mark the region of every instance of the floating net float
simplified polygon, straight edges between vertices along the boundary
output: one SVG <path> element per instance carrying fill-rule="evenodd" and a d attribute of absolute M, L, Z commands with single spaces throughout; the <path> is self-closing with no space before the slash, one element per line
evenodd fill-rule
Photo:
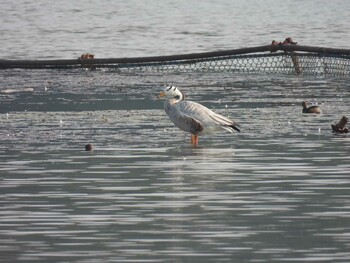
<path fill-rule="evenodd" d="M 122 71 L 145 71 L 168 72 L 222 72 L 245 73 L 274 73 L 304 75 L 315 75 L 331 77 L 344 77 L 346 78 L 350 76 L 350 50 L 289 44 L 271 42 L 271 45 L 267 45 L 254 47 L 208 52 L 185 54 L 162 56 L 135 57 L 123 58 L 97 58 L 92 54 L 87 53 L 76 59 L 36 60 L 0 60 L 0 69 L 20 68 L 23 69 L 67 69 L 78 68 L 97 69 L 101 68 L 114 69 Z"/>

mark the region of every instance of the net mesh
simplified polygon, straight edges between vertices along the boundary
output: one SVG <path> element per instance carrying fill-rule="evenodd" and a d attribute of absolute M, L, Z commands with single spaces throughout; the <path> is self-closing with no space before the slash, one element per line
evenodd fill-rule
<path fill-rule="evenodd" d="M 350 77 L 350 57 L 346 56 L 334 56 L 303 53 L 281 53 L 279 54 L 261 54 L 239 55 L 216 57 L 208 59 L 199 59 L 183 60 L 164 62 L 134 63 L 130 63 L 120 64 L 112 66 L 121 70 L 151 71 L 164 72 L 222 72 L 245 73 L 259 73 L 263 72 L 267 73 L 286 74 L 321 75 L 339 77 Z"/>
<path fill-rule="evenodd" d="M 26 61 L 0 60 L 0 68 L 73 68 L 82 67 L 91 69 L 104 68 L 111 68 L 123 71 L 146 71 L 169 72 L 219 72 L 256 73 L 263 72 L 267 73 L 290 74 L 315 75 L 338 77 L 350 77 L 350 50 L 344 49 L 337 49 L 291 45 L 269 46 L 222 51 L 190 54 L 169 56 L 105 59 L 78 59 L 72 60 Z"/>

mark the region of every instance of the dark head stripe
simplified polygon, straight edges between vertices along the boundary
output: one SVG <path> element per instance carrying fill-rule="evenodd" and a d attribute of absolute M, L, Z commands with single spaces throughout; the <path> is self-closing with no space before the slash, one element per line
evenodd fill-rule
<path fill-rule="evenodd" d="M 167 90 L 168 91 L 172 89 L 175 91 L 177 88 L 174 86 L 169 86 Z"/>

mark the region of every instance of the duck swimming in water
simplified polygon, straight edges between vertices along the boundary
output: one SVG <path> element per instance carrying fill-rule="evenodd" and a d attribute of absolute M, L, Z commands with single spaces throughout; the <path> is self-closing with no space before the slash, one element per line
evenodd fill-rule
<path fill-rule="evenodd" d="M 307 101 L 303 101 L 302 104 L 303 108 L 302 113 L 308 113 L 321 114 L 322 112 L 319 106 L 317 105 L 307 106 Z"/>

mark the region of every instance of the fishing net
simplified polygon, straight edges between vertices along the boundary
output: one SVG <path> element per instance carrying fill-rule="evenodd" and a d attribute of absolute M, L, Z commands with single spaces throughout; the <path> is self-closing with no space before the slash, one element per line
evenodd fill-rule
<path fill-rule="evenodd" d="M 266 46 L 211 52 L 166 56 L 147 57 L 98 59 L 90 55 L 70 60 L 0 60 L 0 68 L 4 69 L 9 68 L 22 68 L 33 69 L 48 68 L 52 69 L 73 68 L 81 67 L 91 69 L 107 68 L 122 71 L 146 71 L 169 72 L 222 72 L 245 73 L 257 73 L 261 72 L 270 73 L 306 75 L 315 75 L 337 77 L 350 77 L 350 50 L 344 49 L 338 49 L 293 45 L 266 45 Z"/>

